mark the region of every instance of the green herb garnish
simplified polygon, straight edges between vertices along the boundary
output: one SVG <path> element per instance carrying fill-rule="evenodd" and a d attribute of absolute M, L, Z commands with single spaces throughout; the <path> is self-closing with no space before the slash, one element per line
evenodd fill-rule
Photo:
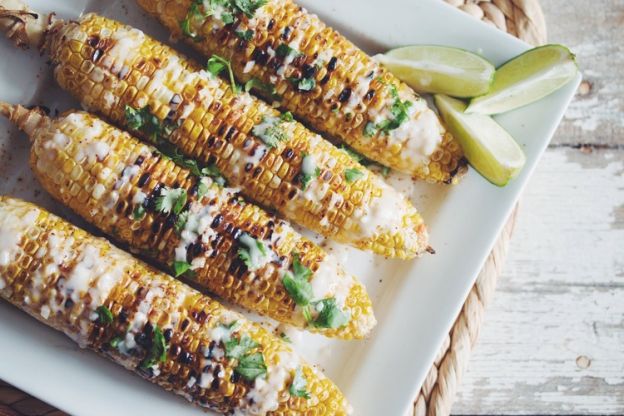
<path fill-rule="evenodd" d="M 160 196 L 156 200 L 156 207 L 157 211 L 168 214 L 168 213 L 172 212 L 177 215 L 181 212 L 185 205 L 187 200 L 187 191 L 183 188 L 178 188 L 174 189 L 168 188 L 162 188 Z"/>
<path fill-rule="evenodd" d="M 140 109 L 136 109 L 130 106 L 126 106 L 124 113 L 127 125 L 129 129 L 143 133 L 153 142 L 157 144 L 159 143 L 161 138 L 168 138 L 178 126 L 178 125 L 169 121 L 165 121 L 161 122 L 159 118 L 154 115 L 150 110 L 149 106 L 146 106 Z"/>
<path fill-rule="evenodd" d="M 248 233 L 243 233 L 238 240 L 243 247 L 239 247 L 238 254 L 239 257 L 250 271 L 256 270 L 262 266 L 267 256 L 267 250 L 264 244 L 260 241 L 252 237 Z"/>
<path fill-rule="evenodd" d="M 365 126 L 364 131 L 365 138 L 366 137 L 374 137 L 377 133 L 379 129 L 378 128 L 375 124 L 375 123 L 369 121 Z"/>
<path fill-rule="evenodd" d="M 275 87 L 271 84 L 265 83 L 257 78 L 252 78 L 246 82 L 244 88 L 247 93 L 253 89 L 256 89 L 261 91 L 268 95 L 272 99 L 280 99 L 279 95 L 277 95 Z"/>
<path fill-rule="evenodd" d="M 120 343 L 124 340 L 124 338 L 120 336 L 114 336 L 109 342 L 110 347 L 117 349 L 118 348 Z"/>
<path fill-rule="evenodd" d="M 283 332 L 282 331 L 279 335 L 280 338 L 284 341 L 288 343 L 292 343 L 292 340 Z"/>
<path fill-rule="evenodd" d="M 231 339 L 224 342 L 225 349 L 225 353 L 227 358 L 239 359 L 245 355 L 248 355 L 249 351 L 259 346 L 259 344 L 251 339 L 248 335 L 244 335 L 239 340 L 235 339 Z"/>
<path fill-rule="evenodd" d="M 236 8 L 245 14 L 248 18 L 252 18 L 257 10 L 258 9 L 266 4 L 268 0 L 234 0 L 234 4 Z"/>
<path fill-rule="evenodd" d="M 242 31 L 238 31 L 238 30 L 234 32 L 236 36 L 242 40 L 246 41 L 250 41 L 253 37 L 254 33 L 253 30 L 247 29 L 249 30 Z"/>
<path fill-rule="evenodd" d="M 183 261 L 174 261 L 173 264 L 173 270 L 176 278 L 177 277 L 178 277 L 190 271 L 191 271 L 191 264 L 187 262 Z"/>
<path fill-rule="evenodd" d="M 240 91 L 240 86 L 236 83 L 230 61 L 218 55 L 213 54 L 207 63 L 206 70 L 212 75 L 216 77 L 225 70 L 227 70 L 228 77 L 234 94 L 238 94 Z"/>
<path fill-rule="evenodd" d="M 141 205 L 137 205 L 133 211 L 133 219 L 136 221 L 142 220 L 146 213 L 146 212 L 145 208 Z"/>
<path fill-rule="evenodd" d="M 166 358 L 166 346 L 165 339 L 162 332 L 158 326 L 153 327 L 152 342 L 150 348 L 146 357 L 140 362 L 140 367 L 144 369 L 150 368 L 159 363 L 165 362 Z"/>
<path fill-rule="evenodd" d="M 289 272 L 286 272 L 282 279 L 283 284 L 290 297 L 294 300 L 297 305 L 304 306 L 308 305 L 311 302 L 313 295 L 312 287 L 308 280 L 312 274 L 311 270 L 301 263 L 298 255 L 294 255 L 293 262 L 293 273 Z"/>
<path fill-rule="evenodd" d="M 109 308 L 103 305 L 102 305 L 95 309 L 96 314 L 97 312 L 99 324 L 106 325 L 113 323 L 114 317 L 112 313 Z"/>
<path fill-rule="evenodd" d="M 319 313 L 315 320 L 311 323 L 315 326 L 321 328 L 328 328 L 333 329 L 341 327 L 347 323 L 349 319 L 347 315 L 339 309 L 334 298 L 327 298 L 317 302 L 316 301 L 314 306 Z"/>
<path fill-rule="evenodd" d="M 241 376 L 247 380 L 252 381 L 256 379 L 257 377 L 265 375 L 267 371 L 267 368 L 262 354 L 260 352 L 248 355 L 241 357 L 239 361 L 237 366 L 234 371 Z"/>
<path fill-rule="evenodd" d="M 289 388 L 289 392 L 291 396 L 298 397 L 302 397 L 310 400 L 310 395 L 307 389 L 307 381 L 305 378 L 301 367 L 298 367 L 295 372 L 292 382 Z"/>
<path fill-rule="evenodd" d="M 281 118 L 264 116 L 260 124 L 256 125 L 252 130 L 253 134 L 258 137 L 266 144 L 270 147 L 277 147 L 278 143 L 287 139 L 286 133 L 280 124 L 284 121 Z"/>
<path fill-rule="evenodd" d="M 391 113 L 394 118 L 382 121 L 377 126 L 382 132 L 386 133 L 399 127 L 404 122 L 409 119 L 409 115 L 408 110 L 414 104 L 409 101 L 401 101 L 397 90 L 394 85 L 390 85 L 390 90 L 392 95 L 394 99 L 391 109 Z"/>
<path fill-rule="evenodd" d="M 316 85 L 316 80 L 313 78 L 301 78 L 291 77 L 293 78 L 289 78 L 289 79 L 296 87 L 299 91 L 306 91 L 304 92 L 311 91 Z"/>
<path fill-rule="evenodd" d="M 345 170 L 344 174 L 345 178 L 348 183 L 351 183 L 360 179 L 364 176 L 363 172 L 355 168 L 350 168 Z"/>

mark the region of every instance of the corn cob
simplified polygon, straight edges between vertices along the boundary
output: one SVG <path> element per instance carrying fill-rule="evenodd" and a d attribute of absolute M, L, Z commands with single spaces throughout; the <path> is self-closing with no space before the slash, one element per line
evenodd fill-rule
<path fill-rule="evenodd" d="M 215 164 L 232 185 L 239 186 L 245 195 L 263 205 L 272 207 L 289 219 L 335 240 L 389 257 L 412 258 L 427 250 L 427 231 L 421 216 L 407 199 L 350 157 L 298 123 L 244 92 L 236 94 L 227 82 L 206 72 L 171 49 L 146 36 L 142 32 L 90 13 L 76 22 L 53 21 L 47 29 L 42 48 L 49 52 L 58 83 L 80 100 L 87 109 L 97 112 L 147 138 L 173 143 L 183 154 L 206 164 Z M 32 19 L 21 18 L 13 32 L 25 45 L 32 36 L 28 30 Z"/>
<path fill-rule="evenodd" d="M 364 338 L 375 324 L 371 302 L 363 285 L 345 273 L 333 257 L 295 231 L 285 222 L 270 215 L 257 206 L 245 203 L 234 190 L 221 187 L 208 177 L 198 178 L 157 151 L 95 117 L 83 112 L 71 112 L 54 120 L 36 111 L 0 103 L 0 111 L 28 133 L 32 142 L 30 163 L 34 173 L 47 191 L 96 227 L 178 275 L 184 275 L 209 291 L 227 300 L 280 321 L 326 335 L 345 339 Z M 324 314 L 316 310 L 323 306 L 331 307 Z"/>
<path fill-rule="evenodd" d="M 281 106 L 317 130 L 344 142 L 370 159 L 429 182 L 457 183 L 458 173 L 465 172 L 465 161 L 459 144 L 446 130 L 437 116 L 415 92 L 339 33 L 326 25 L 318 18 L 290 0 L 251 1 L 250 8 L 240 7 L 238 2 L 226 0 L 137 0 L 139 5 L 162 22 L 175 37 L 184 38 L 196 49 L 208 56 L 215 54 L 230 57 L 232 69 L 237 78 L 251 87 L 264 98 L 279 102 Z"/>
<path fill-rule="evenodd" d="M 155 270 L 104 241 L 31 204 L 14 198 L 0 196 L 0 296 L 47 325 L 63 332 L 83 347 L 92 349 L 166 389 L 183 396 L 196 405 L 225 413 L 262 415 L 309 414 L 347 414 L 349 406 L 341 393 L 333 383 L 294 354 L 289 347 L 256 324 L 170 277 Z"/>

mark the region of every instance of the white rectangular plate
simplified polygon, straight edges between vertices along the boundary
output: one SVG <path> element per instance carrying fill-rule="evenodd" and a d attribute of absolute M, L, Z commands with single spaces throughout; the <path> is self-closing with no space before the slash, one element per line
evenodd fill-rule
<path fill-rule="evenodd" d="M 389 181 L 409 194 L 423 213 L 431 234 L 431 243 L 438 253 L 413 262 L 390 261 L 333 244 L 327 248 L 346 258 L 346 267 L 365 282 L 373 299 L 379 323 L 372 337 L 364 342 L 334 341 L 306 334 L 295 340 L 295 348 L 312 363 L 317 364 L 339 385 L 354 406 L 356 415 L 401 415 L 407 411 L 439 348 L 504 223 L 558 124 L 580 80 L 575 81 L 540 102 L 496 118 L 517 139 L 526 152 L 527 164 L 520 176 L 505 188 L 496 188 L 472 171 L 459 185 L 452 187 L 412 185 L 411 181 L 395 176 Z M 175 414 L 182 415 L 200 414 L 199 410 L 87 351 L 81 351 L 68 339 L 36 322 L 6 303 L 0 303 L 0 378 L 72 414 L 79 415 Z M 368 52 L 375 53 L 397 46 L 411 44 L 439 44 L 459 47 L 480 53 L 498 65 L 527 49 L 527 45 L 471 18 L 437 0 L 385 0 L 382 4 L 357 0 L 301 0 L 302 4 L 318 14 Z M 0 39 L 0 99 L 16 103 L 42 104 L 54 109 L 63 110 L 78 106 L 53 84 L 44 58 L 14 49 L 7 41 Z M 0 194 L 16 195 L 40 204 L 82 226 L 86 225 L 49 198 L 36 183 L 27 165 L 28 141 L 4 121 L 0 121 Z M 154 22 L 139 11 L 132 0 L 101 2 L 85 0 L 31 0 L 32 6 L 41 11 L 55 10 L 63 17 L 75 17 L 85 10 L 94 10 L 140 28 L 162 40 L 168 35 Z"/>

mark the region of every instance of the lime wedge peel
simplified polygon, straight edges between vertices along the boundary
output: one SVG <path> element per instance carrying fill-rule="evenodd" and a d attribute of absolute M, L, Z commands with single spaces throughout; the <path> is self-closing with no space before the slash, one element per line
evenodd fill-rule
<path fill-rule="evenodd" d="M 569 49 L 561 45 L 546 45 L 529 50 L 504 64 L 496 71 L 490 90 L 487 94 L 472 99 L 466 111 L 467 113 L 496 114 L 507 112 L 534 102 L 552 93 L 575 78 L 578 72 L 578 68 L 574 56 Z"/>
<path fill-rule="evenodd" d="M 454 135 L 459 142 L 469 163 L 484 177 L 495 185 L 504 186 L 520 172 L 526 161 L 524 153 L 512 136 L 490 117 L 486 115 L 464 113 L 467 104 L 459 100 L 442 95 L 434 95 L 435 103 L 450 132 Z"/>
<path fill-rule="evenodd" d="M 450 47 L 431 45 L 416 45 L 393 49 L 383 55 L 378 55 L 374 57 L 394 74 L 417 91 L 425 93 L 439 93 L 459 97 L 473 97 L 487 93 L 493 78 L 495 69 L 491 63 L 482 57 L 466 50 Z"/>

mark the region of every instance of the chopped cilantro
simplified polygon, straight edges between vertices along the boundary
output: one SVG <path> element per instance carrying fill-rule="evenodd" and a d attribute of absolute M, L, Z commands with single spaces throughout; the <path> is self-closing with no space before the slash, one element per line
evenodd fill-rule
<path fill-rule="evenodd" d="M 297 305 L 304 306 L 308 305 L 311 301 L 313 296 L 313 292 L 311 284 L 309 283 L 309 279 L 312 274 L 311 270 L 301 263 L 298 255 L 294 255 L 293 264 L 293 273 L 286 272 L 282 280 L 282 282 L 287 292 Z"/>
<path fill-rule="evenodd" d="M 133 211 L 133 219 L 136 221 L 143 219 L 146 213 L 146 212 L 145 208 L 141 205 L 137 205 Z"/>
<path fill-rule="evenodd" d="M 253 18 L 255 11 L 266 4 L 268 0 L 234 0 L 234 5 L 249 18 Z"/>
<path fill-rule="evenodd" d="M 291 48 L 289 45 L 282 43 L 276 48 L 276 56 L 284 58 L 291 55 L 295 55 L 296 56 L 300 54 L 300 52 L 295 49 Z"/>
<path fill-rule="evenodd" d="M 173 266 L 175 277 L 178 277 L 190 271 L 191 267 L 191 264 L 187 262 L 183 261 L 174 261 Z"/>
<path fill-rule="evenodd" d="M 394 99 L 391 109 L 391 113 L 394 118 L 392 119 L 384 120 L 376 126 L 382 131 L 386 133 L 399 127 L 404 122 L 409 118 L 408 109 L 412 106 L 412 102 L 408 101 L 401 101 L 397 90 L 394 85 L 390 85 L 390 90 L 392 95 Z"/>
<path fill-rule="evenodd" d="M 156 207 L 157 211 L 168 214 L 168 213 L 172 212 L 177 215 L 181 212 L 185 205 L 187 200 L 187 191 L 183 188 L 178 188 L 174 189 L 168 188 L 163 188 L 160 196 L 156 200 Z"/>
<path fill-rule="evenodd" d="M 250 271 L 256 270 L 264 265 L 264 261 L 268 254 L 265 245 L 260 241 L 252 237 L 248 233 L 244 233 L 239 237 L 238 242 L 243 246 L 238 249 L 238 255 Z"/>
<path fill-rule="evenodd" d="M 244 378 L 249 381 L 254 381 L 257 377 L 265 375 L 267 371 L 267 369 L 262 353 L 259 352 L 252 354 L 241 357 L 236 368 L 233 370 L 238 374 Z"/>
<path fill-rule="evenodd" d="M 231 339 L 224 342 L 226 358 L 230 358 L 239 359 L 244 356 L 248 354 L 250 350 L 257 347 L 259 344 L 251 339 L 248 335 L 244 335 L 239 340 L 235 339 Z"/>
<path fill-rule="evenodd" d="M 284 122 L 292 122 L 294 119 L 293 114 L 289 111 L 287 111 L 280 116 L 280 120 Z"/>
<path fill-rule="evenodd" d="M 375 123 L 368 121 L 364 128 L 364 133 L 365 137 L 372 137 L 376 135 L 378 131 L 379 130 L 375 124 Z"/>
<path fill-rule="evenodd" d="M 293 81 L 299 91 L 306 91 L 304 92 L 311 91 L 316 85 L 316 80 L 313 78 L 305 78 L 297 79 L 299 78 L 295 78 L 291 80 Z"/>
<path fill-rule="evenodd" d="M 163 138 L 169 137 L 178 126 L 174 123 L 167 121 L 161 122 L 160 119 L 151 113 L 149 106 L 146 106 L 140 109 L 136 109 L 130 106 L 126 106 L 124 114 L 128 128 L 132 130 L 144 133 L 152 142 L 157 143 Z"/>
<path fill-rule="evenodd" d="M 95 309 L 95 311 L 98 316 L 98 320 L 101 325 L 107 325 L 112 323 L 114 319 L 113 315 L 109 308 L 103 305 L 102 305 Z"/>
<path fill-rule="evenodd" d="M 254 33 L 253 30 L 247 29 L 249 30 L 241 31 L 238 30 L 234 32 L 236 36 L 242 40 L 246 41 L 250 41 L 253 37 Z"/>
<path fill-rule="evenodd" d="M 350 168 L 345 170 L 344 174 L 345 178 L 348 183 L 351 183 L 360 179 L 364 176 L 363 172 L 355 168 Z"/>
<path fill-rule="evenodd" d="M 283 121 L 279 118 L 275 117 L 264 116 L 260 124 L 258 124 L 252 129 L 252 133 L 259 138 L 270 147 L 276 147 L 279 142 L 287 139 L 286 133 L 280 125 Z"/>
<path fill-rule="evenodd" d="M 192 24 L 194 20 L 205 17 L 203 13 L 200 11 L 200 7 L 203 3 L 203 0 L 194 0 L 191 4 L 187 13 L 184 20 L 181 21 L 180 24 L 181 29 L 184 35 L 191 38 L 195 40 L 199 40 L 199 36 L 192 30 Z"/>
<path fill-rule="evenodd" d="M 161 330 L 157 325 L 153 329 L 152 341 L 147 356 L 141 361 L 140 366 L 141 368 L 146 369 L 152 367 L 158 363 L 165 362 L 166 358 L 166 346 L 165 339 Z"/>
<path fill-rule="evenodd" d="M 175 226 L 175 230 L 178 235 L 180 235 L 184 229 L 186 225 L 189 218 L 190 212 L 188 211 L 182 211 L 178 216 L 176 220 Z"/>
<path fill-rule="evenodd" d="M 290 395 L 296 397 L 302 397 L 310 400 L 310 395 L 307 389 L 307 381 L 303 374 L 302 368 L 298 367 L 296 370 L 291 384 L 289 390 Z"/>
<path fill-rule="evenodd" d="M 226 69 L 228 75 L 232 90 L 237 95 L 240 91 L 240 86 L 236 83 L 230 61 L 218 55 L 213 54 L 207 63 L 207 71 L 211 74 L 216 77 Z"/>
<path fill-rule="evenodd" d="M 114 336 L 109 342 L 110 347 L 117 349 L 118 348 L 120 343 L 124 340 L 124 338 L 120 336 Z"/>
<path fill-rule="evenodd" d="M 292 340 L 283 332 L 282 331 L 279 335 L 280 338 L 284 341 L 288 343 L 292 343 Z"/>
<path fill-rule="evenodd" d="M 268 95 L 272 99 L 280 99 L 279 95 L 277 95 L 275 87 L 271 84 L 265 83 L 257 78 L 252 78 L 246 82 L 244 88 L 247 93 L 253 89 L 256 89 L 261 91 Z"/>
<path fill-rule="evenodd" d="M 315 320 L 311 323 L 315 326 L 321 328 L 326 328 L 335 329 L 344 326 L 348 321 L 348 316 L 337 307 L 335 298 L 327 298 L 320 301 L 316 302 L 314 306 L 319 313 Z"/>

